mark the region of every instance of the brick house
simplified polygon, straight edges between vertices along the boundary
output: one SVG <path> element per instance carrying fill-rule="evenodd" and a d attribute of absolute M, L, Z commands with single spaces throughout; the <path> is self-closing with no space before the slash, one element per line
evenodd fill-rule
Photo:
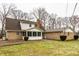
<path fill-rule="evenodd" d="M 29 39 L 27 40 L 41 40 L 43 38 L 42 33 L 44 31 L 36 26 L 40 23 L 39 22 L 35 22 L 26 20 L 20 20 L 8 18 L 6 20 L 5 32 L 6 30 L 6 38 L 9 40 L 14 40 L 18 39 L 21 40 L 23 36 L 27 36 Z"/>
<path fill-rule="evenodd" d="M 63 34 L 67 36 L 67 39 L 73 39 L 74 34 L 72 30 L 68 28 L 65 28 L 65 32 L 64 34 L 63 31 L 64 29 L 56 29 L 52 30 L 48 31 L 50 30 L 44 32 L 44 34 L 43 34 L 45 39 L 60 39 L 60 35 L 64 35 Z"/>
<path fill-rule="evenodd" d="M 59 29 L 49 30 L 44 31 L 43 26 L 42 28 L 41 23 L 38 19 L 37 22 L 30 21 L 26 20 L 16 20 L 18 19 L 7 18 L 6 21 L 6 27 L 5 25 L 6 29 L 5 27 L 6 31 L 5 29 L 6 33 L 6 38 L 9 40 L 16 40 L 17 39 L 22 40 L 23 38 L 23 36 L 27 36 L 29 39 L 27 40 L 35 40 L 48 39 L 60 39 L 60 35 L 64 34 L 63 33 L 63 29 Z M 68 28 L 65 29 L 65 34 L 67 37 L 67 39 L 73 39 L 73 37 L 74 33 Z"/>

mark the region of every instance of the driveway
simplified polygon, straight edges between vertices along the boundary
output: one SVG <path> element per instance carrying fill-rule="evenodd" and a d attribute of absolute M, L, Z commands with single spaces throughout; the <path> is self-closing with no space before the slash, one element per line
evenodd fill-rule
<path fill-rule="evenodd" d="M 24 43 L 26 41 L 20 40 L 7 40 L 7 41 L 0 39 L 0 46 L 4 46 L 15 45 Z"/>

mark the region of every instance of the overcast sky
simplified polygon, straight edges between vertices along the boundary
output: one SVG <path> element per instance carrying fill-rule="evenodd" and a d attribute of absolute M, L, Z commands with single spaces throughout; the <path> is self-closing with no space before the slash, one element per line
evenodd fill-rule
<path fill-rule="evenodd" d="M 14 3 L 18 8 L 19 9 L 20 9 L 25 12 L 29 12 L 33 11 L 34 8 L 42 7 L 46 8 L 47 12 L 49 12 L 51 15 L 51 13 L 55 13 L 59 15 L 57 16 L 65 17 L 66 15 L 66 10 L 67 4 L 68 2 L 68 7 L 67 16 L 71 16 L 76 2 L 79 2 L 78 0 L 0 0 L 0 4 L 3 3 Z M 75 13 L 75 14 L 79 15 L 79 3 L 78 3 Z"/>
<path fill-rule="evenodd" d="M 77 0 L 0 0 L 0 4 L 5 3 L 10 3 L 8 4 L 13 3 L 17 6 L 17 8 L 25 12 L 29 12 L 28 13 L 33 11 L 34 7 L 35 8 L 41 7 L 46 8 L 47 12 L 49 12 L 51 14 L 52 13 L 56 14 L 60 17 L 71 16 L 76 2 L 78 2 L 78 3 L 75 13 L 77 15 L 79 15 L 79 1 Z M 68 2 L 68 6 L 67 15 L 66 14 L 66 10 L 67 4 Z M 0 23 L 0 27 L 1 29 L 1 25 Z"/>

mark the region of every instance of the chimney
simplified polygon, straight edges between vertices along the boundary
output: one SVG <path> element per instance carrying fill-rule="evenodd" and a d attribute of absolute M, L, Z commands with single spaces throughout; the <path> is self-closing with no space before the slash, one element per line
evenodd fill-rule
<path fill-rule="evenodd" d="M 38 19 L 35 25 L 37 28 L 44 29 L 42 25 L 42 21 Z"/>

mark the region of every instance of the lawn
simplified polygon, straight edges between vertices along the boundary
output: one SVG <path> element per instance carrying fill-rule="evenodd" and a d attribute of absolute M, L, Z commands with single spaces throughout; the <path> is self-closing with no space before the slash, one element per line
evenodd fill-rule
<path fill-rule="evenodd" d="M 42 40 L 40 41 L 27 41 L 23 44 L 18 45 L 6 46 L 0 47 L 0 55 L 5 56 L 63 56 L 61 55 L 66 56 L 64 55 L 70 56 L 68 55 L 73 56 L 78 55 L 79 57 L 79 40 L 66 41 L 62 41 L 48 40 Z"/>

